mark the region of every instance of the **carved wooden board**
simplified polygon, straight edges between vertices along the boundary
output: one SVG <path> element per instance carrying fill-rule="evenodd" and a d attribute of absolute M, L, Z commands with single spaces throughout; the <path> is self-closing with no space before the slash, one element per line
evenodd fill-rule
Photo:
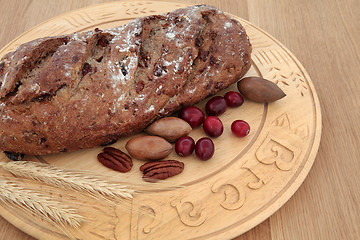
<path fill-rule="evenodd" d="M 296 58 L 282 44 L 265 32 L 248 22 L 234 16 L 243 24 L 253 45 L 252 67 L 247 76 L 260 76 L 275 82 L 288 96 L 272 104 L 261 104 L 248 101 L 241 107 L 227 110 L 220 118 L 224 124 L 224 132 L 222 136 L 214 140 L 216 150 L 213 158 L 205 162 L 199 160 L 192 156 L 183 159 L 173 153 L 166 159 L 176 159 L 185 162 L 185 169 L 183 173 L 166 181 L 170 184 L 185 186 L 175 190 L 149 191 L 138 196 L 131 202 L 128 211 L 123 211 L 125 204 L 112 205 L 105 201 L 101 201 L 73 192 L 50 187 L 44 188 L 55 198 L 65 201 L 71 201 L 87 219 L 77 231 L 70 229 L 73 235 L 80 239 L 213 239 L 232 238 L 252 228 L 267 218 L 277 210 L 291 197 L 301 184 L 311 168 L 319 146 L 321 131 L 321 115 L 318 97 L 309 76 Z M 17 47 L 21 43 L 40 37 L 89 30 L 96 27 L 107 28 L 124 24 L 137 17 L 167 12 L 187 5 L 164 2 L 112 2 L 73 11 L 49 20 L 24 33 L 10 43 L 0 51 L 1 56 Z M 39 157 L 27 157 L 28 160 L 46 162 L 52 165 L 101 173 L 117 179 L 130 179 L 141 182 L 141 174 L 138 168 L 143 162 L 134 159 L 134 168 L 126 174 L 116 172 L 103 167 L 95 158 L 102 148 L 95 148 L 78 152 Z M 63 232 L 38 218 L 1 203 L 0 208 L 1 215 L 13 224 L 29 234 L 40 239 L 67 239 Z M 250 123 L 251 131 L 247 137 L 241 139 L 233 136 L 230 130 L 231 123 L 239 118 Z M 196 140 L 206 135 L 199 127 L 189 134 Z M 123 150 L 128 138 L 123 138 L 113 145 Z M 205 100 L 198 105 L 204 110 Z M 5 156 L 1 155 L 2 161 L 7 161 Z M 236 90 L 235 84 L 229 89 Z M 218 94 L 224 95 L 225 91 Z"/>

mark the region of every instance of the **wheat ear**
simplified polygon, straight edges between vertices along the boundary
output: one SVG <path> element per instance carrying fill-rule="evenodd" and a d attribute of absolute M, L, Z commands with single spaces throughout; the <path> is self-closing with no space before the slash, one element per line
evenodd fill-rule
<path fill-rule="evenodd" d="M 42 194 L 19 186 L 19 184 L 13 181 L 9 180 L 0 180 L 0 200 L 4 202 L 5 204 L 9 204 L 17 206 L 36 215 L 41 217 L 45 220 L 50 222 L 54 224 L 67 225 L 77 228 L 81 225 L 79 224 L 84 221 L 83 217 L 77 214 L 76 210 L 71 208 L 67 206 L 62 202 L 53 200 Z"/>
<path fill-rule="evenodd" d="M 0 166 L 4 169 L 12 173 L 16 176 L 28 178 L 45 183 L 49 185 L 70 189 L 82 192 L 86 192 L 92 195 L 104 197 L 132 199 L 135 191 L 131 189 L 128 189 L 126 185 L 115 184 L 108 181 L 103 177 L 97 176 L 84 172 L 79 171 L 67 170 L 42 163 L 23 161 L 18 161 L 14 162 L 0 162 Z"/>

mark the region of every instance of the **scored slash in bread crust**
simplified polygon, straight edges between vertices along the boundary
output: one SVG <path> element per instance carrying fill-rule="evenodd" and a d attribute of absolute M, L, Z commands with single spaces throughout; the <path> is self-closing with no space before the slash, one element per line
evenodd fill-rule
<path fill-rule="evenodd" d="M 184 106 L 193 104 L 231 85 L 246 73 L 250 67 L 251 45 L 243 27 L 235 20 L 213 7 L 202 5 L 179 9 L 169 13 L 135 19 L 126 25 L 106 30 L 95 29 L 94 31 L 37 39 L 19 46 L 14 52 L 10 52 L 0 60 L 0 149 L 12 152 L 39 155 L 89 148 L 108 143 L 126 135 L 141 131 L 156 119 L 170 114 Z"/>

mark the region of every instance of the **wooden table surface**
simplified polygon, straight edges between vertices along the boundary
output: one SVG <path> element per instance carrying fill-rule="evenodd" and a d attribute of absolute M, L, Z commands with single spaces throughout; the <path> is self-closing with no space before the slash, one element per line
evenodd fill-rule
<path fill-rule="evenodd" d="M 250 21 L 272 35 L 289 48 L 305 67 L 311 77 L 319 96 L 322 111 L 323 125 L 322 136 L 319 151 L 309 175 L 294 196 L 276 213 L 255 228 L 236 238 L 236 240 L 255 239 L 267 240 L 272 239 L 360 239 L 360 102 L 360 0 L 314 0 L 310 1 L 300 0 L 262 0 L 192 1 L 188 3 L 206 3 Z M 100 0 L 57 1 L 33 0 L 0 0 L 0 48 L 25 31 L 46 20 L 65 12 L 106 1 Z M 34 238 L 22 232 L 0 217 L 0 240 L 20 239 L 29 240 Z"/>

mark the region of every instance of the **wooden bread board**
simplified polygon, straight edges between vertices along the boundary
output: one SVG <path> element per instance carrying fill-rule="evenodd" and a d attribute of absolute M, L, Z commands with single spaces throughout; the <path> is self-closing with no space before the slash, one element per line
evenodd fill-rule
<path fill-rule="evenodd" d="M 214 157 L 206 162 L 198 160 L 195 156 L 182 158 L 173 153 L 165 159 L 175 159 L 185 162 L 185 169 L 181 174 L 165 181 L 168 186 L 182 186 L 175 189 L 164 188 L 155 190 L 148 184 L 149 190 L 136 196 L 132 201 L 114 204 L 71 191 L 32 182 L 32 189 L 39 189 L 60 201 L 71 203 L 87 219 L 78 230 L 68 229 L 75 238 L 85 239 L 230 239 L 256 226 L 275 212 L 292 196 L 304 180 L 313 164 L 319 146 L 321 131 L 321 115 L 319 101 L 313 85 L 307 72 L 293 54 L 274 38 L 259 28 L 240 18 L 233 16 L 243 24 L 253 46 L 252 67 L 246 76 L 258 76 L 274 81 L 288 96 L 272 104 L 262 104 L 246 101 L 243 106 L 227 110 L 220 118 L 224 124 L 224 134 L 214 140 L 216 148 Z M 49 20 L 29 30 L 11 42 L 0 51 L 0 57 L 23 43 L 41 37 L 91 30 L 97 27 L 101 29 L 122 25 L 138 17 L 167 12 L 188 5 L 166 2 L 113 2 L 92 6 L 67 13 Z M 138 168 L 143 162 L 135 159 L 133 169 L 127 173 L 119 173 L 102 166 L 95 158 L 102 148 L 97 148 L 70 153 L 45 156 L 26 156 L 25 160 L 45 162 L 55 166 L 107 175 L 112 179 L 142 183 L 141 174 Z M 53 226 L 40 218 L 26 213 L 22 209 L 0 202 L 0 214 L 18 228 L 39 239 L 67 239 L 66 231 Z M 240 119 L 247 121 L 251 127 L 250 134 L 244 138 L 238 138 L 231 134 L 230 126 L 233 121 Z M 206 135 L 201 127 L 189 133 L 196 140 Z M 118 140 L 113 146 L 125 151 L 125 144 L 130 137 Z M 20 180 L 4 171 L 0 171 L 2 177 Z M 235 84 L 217 95 L 223 95 L 230 90 L 237 90 Z M 197 105 L 203 110 L 207 99 Z M 9 161 L 2 153 L 0 161 Z"/>

